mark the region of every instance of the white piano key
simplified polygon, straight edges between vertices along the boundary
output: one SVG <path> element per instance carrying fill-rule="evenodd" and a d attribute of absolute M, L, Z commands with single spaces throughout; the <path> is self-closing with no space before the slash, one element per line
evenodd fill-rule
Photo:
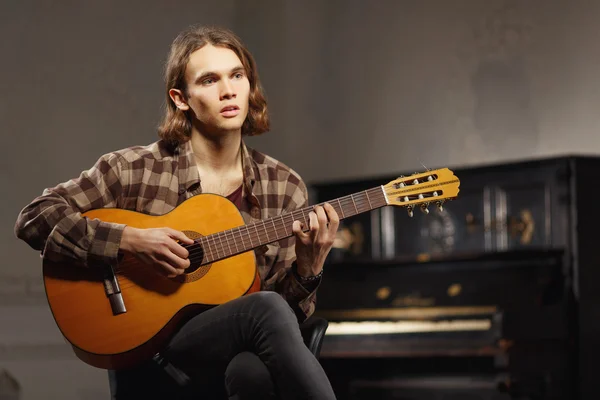
<path fill-rule="evenodd" d="M 325 335 L 366 335 L 379 334 L 429 332 L 445 332 L 468 331 L 485 331 L 490 329 L 492 322 L 488 319 L 471 319 L 467 320 L 422 321 L 385 321 L 329 322 L 329 326 Z"/>

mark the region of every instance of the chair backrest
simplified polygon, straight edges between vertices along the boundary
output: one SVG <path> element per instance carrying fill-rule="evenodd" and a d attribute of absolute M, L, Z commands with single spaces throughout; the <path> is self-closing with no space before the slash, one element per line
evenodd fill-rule
<path fill-rule="evenodd" d="M 324 318 L 312 316 L 299 326 L 305 343 L 309 350 L 314 354 L 316 358 L 319 358 L 322 345 L 325 334 L 328 327 L 328 321 Z"/>

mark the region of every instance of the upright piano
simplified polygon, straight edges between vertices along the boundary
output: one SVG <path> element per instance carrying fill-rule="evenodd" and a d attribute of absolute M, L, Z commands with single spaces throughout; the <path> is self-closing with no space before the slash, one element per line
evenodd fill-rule
<path fill-rule="evenodd" d="M 596 374 L 596 363 L 600 362 L 600 251 L 600 210 L 594 192 L 600 181 L 600 157 L 569 156 L 452 170 L 461 182 L 459 196 L 440 211 L 433 210 L 428 214 L 416 212 L 411 219 L 402 208 L 388 207 L 343 219 L 333 249 L 326 262 L 324 279 L 319 289 L 316 314 L 328 319 L 329 327 L 323 343 L 320 360 L 332 383 L 339 399 L 403 399 L 407 400 L 494 399 L 590 399 L 600 397 Z M 323 202 L 386 183 L 398 176 L 311 184 L 312 202 Z"/>

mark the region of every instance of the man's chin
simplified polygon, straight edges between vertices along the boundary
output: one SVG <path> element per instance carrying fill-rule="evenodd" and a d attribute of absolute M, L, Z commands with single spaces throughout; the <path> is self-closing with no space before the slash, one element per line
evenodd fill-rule
<path fill-rule="evenodd" d="M 227 131 L 233 130 L 233 131 L 242 129 L 243 124 L 243 120 L 237 118 L 233 118 L 228 120 L 223 121 L 219 124 L 219 128 L 225 130 L 229 130 Z"/>
<path fill-rule="evenodd" d="M 199 131 L 207 134 L 220 136 L 226 133 L 233 133 L 241 131 L 243 124 L 243 120 L 236 118 L 232 118 L 230 119 L 224 119 L 214 120 L 209 123 L 204 123 L 206 124 L 199 123 L 197 127 Z"/>

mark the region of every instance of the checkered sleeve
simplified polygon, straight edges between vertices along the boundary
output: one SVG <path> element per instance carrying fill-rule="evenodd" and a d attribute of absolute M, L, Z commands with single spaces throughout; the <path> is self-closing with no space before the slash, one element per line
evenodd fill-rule
<path fill-rule="evenodd" d="M 92 220 L 80 215 L 89 210 L 104 207 L 115 207 L 123 191 L 121 159 L 119 155 L 112 153 L 103 156 L 88 170 L 81 173 L 79 177 L 60 184 L 52 188 L 47 189 L 22 210 L 18 217 L 15 227 L 15 234 L 33 248 L 42 252 L 42 256 L 50 261 L 72 262 L 88 267 L 104 264 L 114 264 L 118 257 L 118 251 L 124 225 Z"/>
<path fill-rule="evenodd" d="M 295 235 L 280 241 L 280 250 L 271 271 L 281 277 L 275 285 L 274 290 L 282 295 L 290 305 L 296 314 L 300 322 L 302 322 L 314 313 L 316 302 L 316 295 L 317 287 L 310 291 L 305 288 L 297 279 L 292 271 L 292 266 L 296 258 L 295 249 Z M 286 198 L 288 200 L 283 212 L 290 212 L 308 206 L 308 195 L 306 185 L 301 179 L 297 182 L 288 183 L 286 190 Z"/>

